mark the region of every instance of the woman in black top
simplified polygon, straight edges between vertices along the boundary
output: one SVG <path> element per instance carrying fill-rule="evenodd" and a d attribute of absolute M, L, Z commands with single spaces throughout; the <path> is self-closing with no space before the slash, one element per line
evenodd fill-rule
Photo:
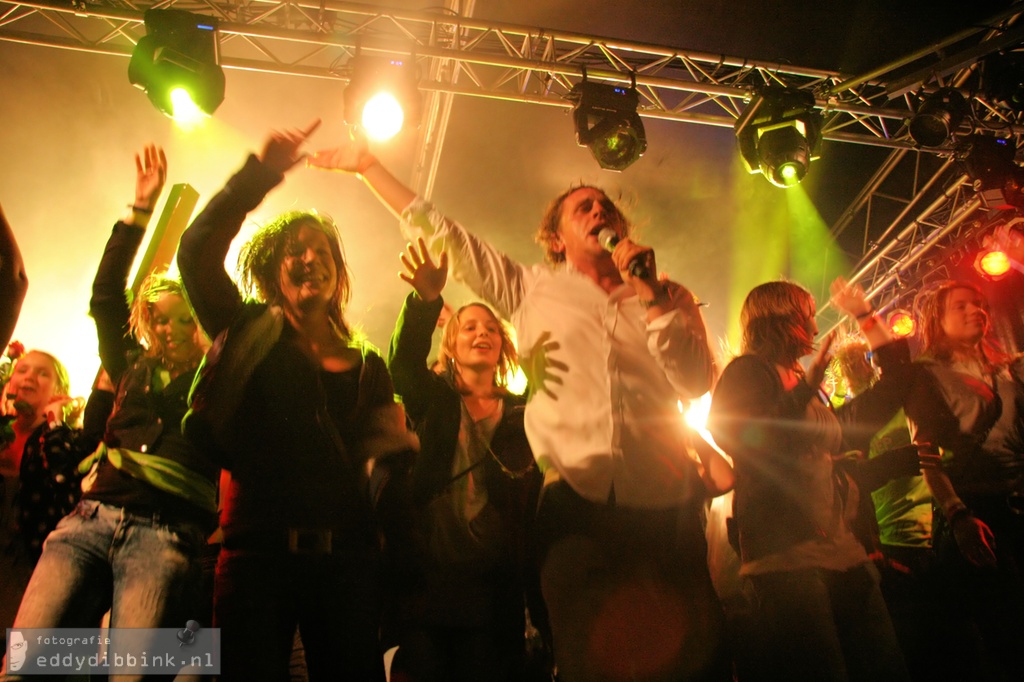
<path fill-rule="evenodd" d="M 288 212 L 260 229 L 242 251 L 240 265 L 242 288 L 255 299 L 246 303 L 224 269 L 224 257 L 247 215 L 302 157 L 300 147 L 317 124 L 305 130 L 271 134 L 259 156 L 253 154 L 182 235 L 178 257 L 179 268 L 200 322 L 215 340 L 198 378 L 184 426 L 187 436 L 230 469 L 231 481 L 223 492 L 221 522 L 224 538 L 215 578 L 215 623 L 222 628 L 222 671 L 229 680 L 281 679 L 286 676 L 295 628 L 299 626 L 311 679 L 384 680 L 383 659 L 379 643 L 378 536 L 368 486 L 368 470 L 382 456 L 407 450 L 412 445 L 383 360 L 352 333 L 343 315 L 350 291 L 350 279 L 336 227 L 326 216 L 313 212 Z"/>
<path fill-rule="evenodd" d="M 792 282 L 777 281 L 759 285 L 748 294 L 741 312 L 743 353 L 726 367 L 715 389 L 708 424 L 717 444 L 733 457 L 735 470 L 734 514 L 742 563 L 740 574 L 750 578 L 756 595 L 760 642 L 739 642 L 739 655 L 749 658 L 760 645 L 761 665 L 751 667 L 761 680 L 905 680 L 908 676 L 878 584 L 878 574 L 852 528 L 860 490 L 834 463 L 844 451 L 844 430 L 860 422 L 873 434 L 900 408 L 900 393 L 892 389 L 894 377 L 885 372 L 880 383 L 834 413 L 819 395 L 832 337 L 826 337 L 806 372 L 798 361 L 815 351 L 815 303 L 809 291 Z M 860 290 L 836 280 L 833 299 L 837 306 L 860 321 L 862 331 L 881 357 L 893 349 L 889 336 Z"/>
<path fill-rule="evenodd" d="M 486 304 L 472 302 L 455 312 L 444 327 L 436 373 L 427 367 L 431 336 L 443 304 L 440 294 L 447 280 L 446 253 L 435 267 L 421 239 L 418 250 L 411 246 L 403 261 L 409 273 L 401 276 L 416 289 L 407 299 L 392 338 L 389 364 L 395 383 L 420 436 L 421 452 L 412 469 L 411 486 L 414 510 L 417 575 L 399 609 L 396 642 L 399 647 L 392 666 L 392 678 L 419 682 L 436 681 L 515 680 L 523 674 L 525 595 L 539 595 L 534 563 L 530 561 L 529 534 L 541 481 L 526 440 L 523 422 L 524 399 L 508 392 L 505 384 L 516 365 L 516 352 L 506 328 Z M 530 599 L 531 616 L 540 626 L 545 619 L 540 599 Z"/>

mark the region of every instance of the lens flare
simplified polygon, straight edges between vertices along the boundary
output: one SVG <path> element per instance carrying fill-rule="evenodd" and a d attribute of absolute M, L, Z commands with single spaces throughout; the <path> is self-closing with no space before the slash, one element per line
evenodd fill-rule
<path fill-rule="evenodd" d="M 362 117 L 362 124 L 368 136 L 372 139 L 382 141 L 392 138 L 401 130 L 404 122 L 404 113 L 401 105 L 392 93 L 382 92 L 370 98 L 364 106 Z"/>
<path fill-rule="evenodd" d="M 183 88 L 174 88 L 170 95 L 173 111 L 171 118 L 179 123 L 195 123 L 204 120 L 207 116 L 194 102 L 189 92 Z"/>

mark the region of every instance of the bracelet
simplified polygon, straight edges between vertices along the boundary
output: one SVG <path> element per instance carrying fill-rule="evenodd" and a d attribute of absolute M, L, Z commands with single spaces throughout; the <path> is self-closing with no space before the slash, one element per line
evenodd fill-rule
<path fill-rule="evenodd" d="M 952 506 L 951 510 L 944 511 L 948 522 L 951 527 L 955 525 L 961 519 L 974 516 L 967 506 L 961 502 L 960 502 Z"/>
<path fill-rule="evenodd" d="M 865 312 L 855 316 L 855 319 L 860 320 L 870 317 L 874 315 L 876 311 L 872 308 Z"/>
<path fill-rule="evenodd" d="M 921 443 L 917 444 L 919 463 L 922 470 L 927 469 L 937 470 L 941 469 L 941 453 L 932 443 Z"/>
<path fill-rule="evenodd" d="M 153 214 L 153 210 L 137 206 L 133 204 L 131 207 L 131 210 L 136 213 L 144 214 L 149 215 Z"/>
<path fill-rule="evenodd" d="M 860 330 L 866 333 L 877 326 L 878 322 L 877 318 L 873 315 L 862 320 L 858 318 L 858 323 Z"/>
<path fill-rule="evenodd" d="M 355 170 L 356 174 L 363 175 L 367 170 L 378 162 L 375 156 L 371 154 L 367 154 L 359 162 Z"/>

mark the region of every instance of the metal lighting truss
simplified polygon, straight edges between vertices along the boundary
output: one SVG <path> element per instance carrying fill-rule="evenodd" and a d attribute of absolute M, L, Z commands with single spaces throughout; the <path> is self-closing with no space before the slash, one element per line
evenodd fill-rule
<path fill-rule="evenodd" d="M 481 20 L 472 17 L 472 1 L 449 0 L 438 11 L 421 11 L 325 0 L 288 2 L 265 0 L 167 0 L 155 3 L 120 0 L 0 0 L 0 40 L 128 57 L 144 31 L 143 13 L 148 8 L 181 9 L 218 18 L 223 67 L 295 76 L 348 80 L 347 62 L 359 49 L 365 52 L 414 56 L 420 67 L 420 87 L 428 97 L 413 184 L 429 197 L 443 141 L 453 94 L 564 107 L 572 106 L 564 97 L 582 78 L 629 84 L 634 74 L 644 117 L 731 128 L 757 89 L 770 84 L 810 91 L 823 118 L 822 139 L 890 149 L 889 156 L 833 228 L 835 237 L 852 227 L 864 230 L 854 276 L 881 306 L 893 298 L 928 251 L 961 232 L 969 216 L 983 205 L 962 177 L 949 178 L 956 152 L 955 141 L 934 149 L 920 149 L 909 136 L 908 123 L 921 96 L 943 86 L 959 87 L 972 103 L 971 129 L 1013 136 L 1018 142 L 1024 131 L 1020 113 L 968 86 L 982 56 L 1024 43 L 1024 24 L 1015 24 L 1023 5 L 1014 5 L 1002 13 L 870 73 L 851 78 L 834 71 Z M 893 222 L 874 208 L 887 200 L 903 207 Z"/>

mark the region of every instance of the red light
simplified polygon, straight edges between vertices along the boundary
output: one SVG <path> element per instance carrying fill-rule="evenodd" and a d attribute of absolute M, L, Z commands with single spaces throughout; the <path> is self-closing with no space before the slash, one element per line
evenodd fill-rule
<path fill-rule="evenodd" d="M 893 335 L 898 338 L 908 337 L 914 334 L 916 330 L 916 322 L 913 316 L 905 310 L 897 310 L 890 314 L 888 318 L 888 326 Z"/>
<path fill-rule="evenodd" d="M 980 253 L 975 263 L 975 266 L 979 273 L 991 279 L 997 279 L 1007 274 L 1012 266 L 1010 260 L 1005 252 L 998 250 L 993 250 Z"/>

